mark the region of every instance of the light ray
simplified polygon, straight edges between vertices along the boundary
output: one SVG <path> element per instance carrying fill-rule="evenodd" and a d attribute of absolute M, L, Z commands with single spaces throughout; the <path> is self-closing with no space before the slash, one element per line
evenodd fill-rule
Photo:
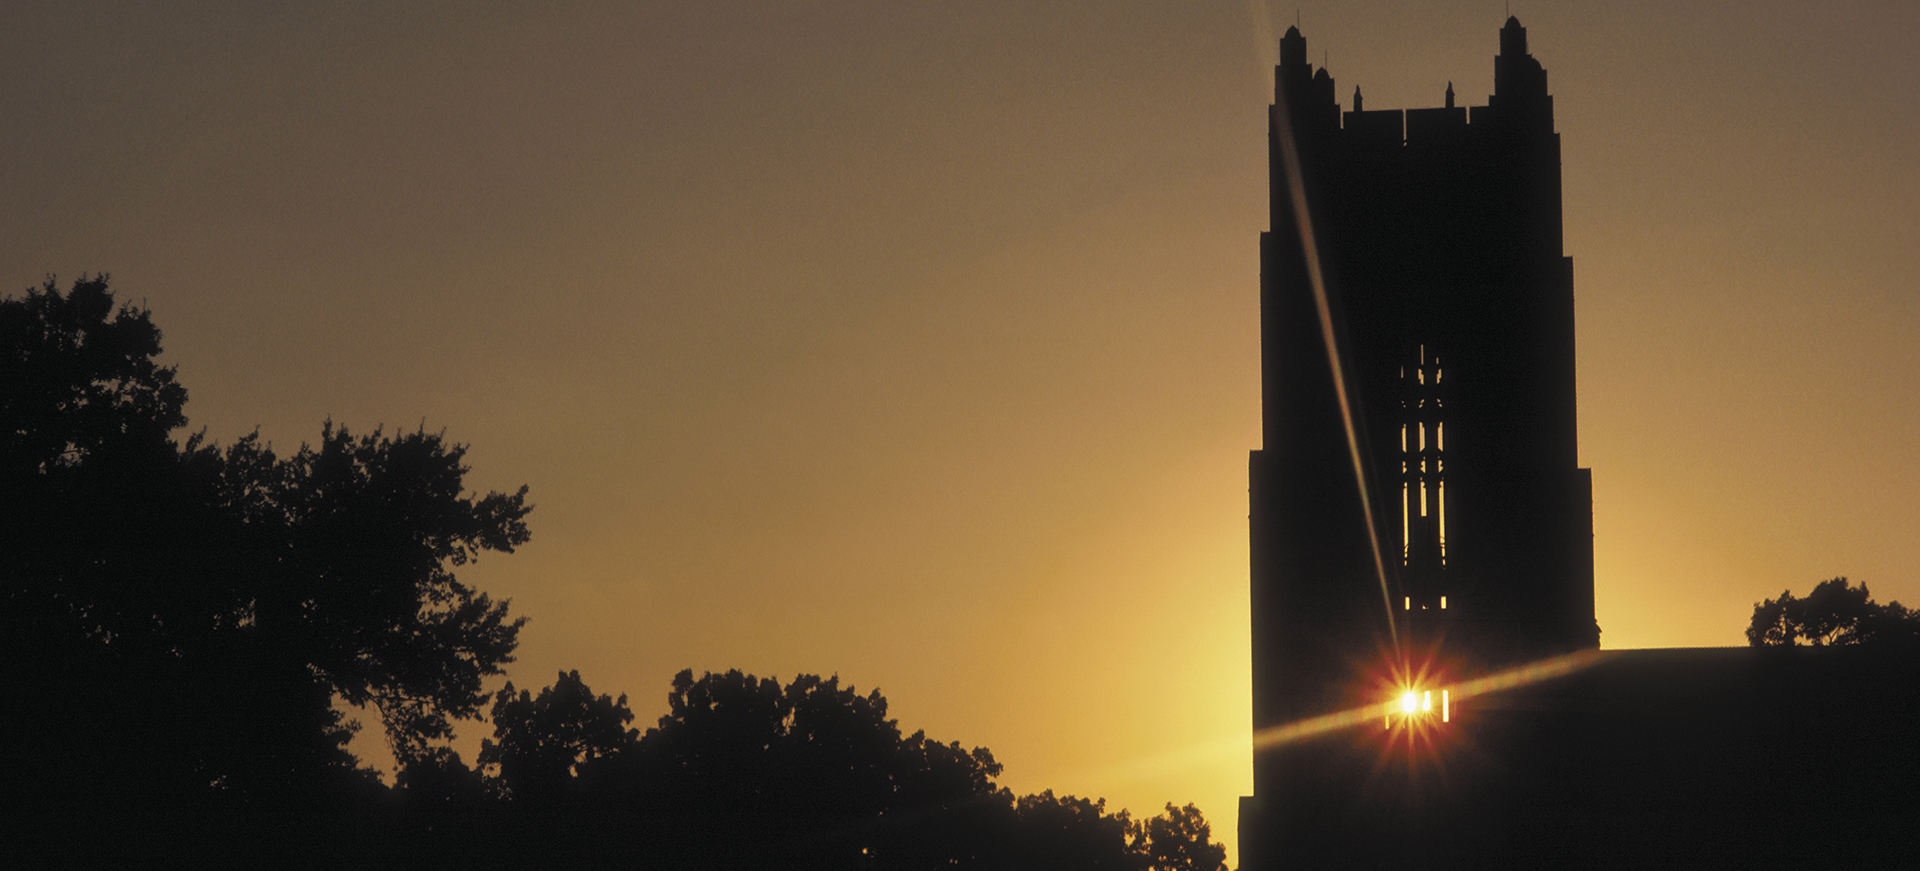
<path fill-rule="evenodd" d="M 1442 693 L 1444 720 L 1450 722 L 1452 697 L 1467 698 L 1524 686 L 1566 675 L 1593 665 L 1609 655 L 1599 650 L 1583 650 L 1529 663 L 1486 676 L 1432 689 Z M 1256 752 L 1367 722 L 1380 716 L 1381 704 L 1375 703 L 1263 729 L 1254 734 L 1252 744 Z M 1397 703 L 1389 703 L 1389 720 L 1393 708 L 1413 709 L 1415 694 L 1407 690 Z M 1429 701 L 1432 690 L 1427 690 Z"/>
<path fill-rule="evenodd" d="M 1253 735 L 1253 745 L 1255 752 L 1360 724 L 1377 717 L 1380 705 L 1370 705 L 1327 714 L 1261 730 Z"/>
<path fill-rule="evenodd" d="M 1393 647 L 1397 652 L 1400 646 L 1391 603 L 1389 585 L 1352 406 L 1345 381 L 1341 355 L 1304 187 L 1304 177 L 1285 99 L 1285 87 L 1276 87 L 1275 102 L 1270 108 L 1270 123 L 1280 147 L 1295 224 L 1298 228 L 1310 285 L 1313 291 L 1323 341 L 1326 349 L 1368 534 L 1371 551 Z"/>
<path fill-rule="evenodd" d="M 1465 681 L 1448 687 L 1452 694 L 1463 699 L 1478 695 L 1529 685 L 1584 669 L 1607 657 L 1607 653 L 1597 650 L 1584 650 L 1532 662 L 1485 677 Z"/>

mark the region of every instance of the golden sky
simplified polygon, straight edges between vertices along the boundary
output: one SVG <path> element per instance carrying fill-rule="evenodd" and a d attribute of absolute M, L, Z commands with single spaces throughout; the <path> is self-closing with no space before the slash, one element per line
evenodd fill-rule
<path fill-rule="evenodd" d="M 1258 447 L 1257 234 L 1266 227 L 1265 121 L 1278 40 L 1295 9 L 1234 2 L 934 3 L 99 3 L 9 2 L 0 25 L 0 284 L 16 294 L 46 277 L 109 271 L 122 298 L 150 305 L 188 389 L 193 425 L 226 442 L 255 428 L 285 450 L 316 437 L 321 422 L 440 430 L 468 445 L 478 488 L 532 487 L 534 542 L 462 574 L 532 617 L 512 677 L 534 688 L 573 667 L 598 691 L 630 693 L 644 723 L 662 713 L 677 669 L 825 673 L 886 694 L 903 726 L 996 751 L 1012 789 L 1099 795 L 1142 814 L 1196 800 L 1229 842 L 1247 773 L 1246 451 Z M 1888 598 L 1920 606 L 1920 402 L 1920 8 L 1910 3 L 1514 3 L 1555 95 L 1579 322 L 1581 463 L 1594 469 L 1598 615 L 1605 647 L 1737 644 L 1754 601 L 1843 573 Z M 1449 80 L 1466 105 L 1486 102 L 1503 3 L 1342 2 L 1299 7 L 1310 58 L 1375 109 L 1439 105 Z"/>

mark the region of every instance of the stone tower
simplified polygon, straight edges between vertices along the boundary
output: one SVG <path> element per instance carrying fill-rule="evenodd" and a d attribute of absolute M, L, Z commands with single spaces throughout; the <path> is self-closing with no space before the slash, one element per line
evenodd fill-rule
<path fill-rule="evenodd" d="M 1309 66 L 1304 38 L 1292 27 L 1282 40 L 1270 129 L 1271 230 L 1261 236 L 1264 445 L 1250 459 L 1253 704 L 1255 733 L 1380 702 L 1420 680 L 1453 679 L 1599 644 L 1593 606 L 1591 480 L 1578 465 L 1572 263 L 1562 250 L 1559 144 L 1545 70 L 1527 51 L 1525 28 L 1510 17 L 1501 31 L 1492 94 L 1486 106 L 1456 107 L 1450 82 L 1441 108 L 1364 111 L 1356 88 L 1353 111 L 1341 111 L 1330 73 Z M 1255 750 L 1255 793 L 1242 808 L 1242 865 L 1249 869 L 1369 863 L 1344 852 L 1368 820 L 1399 819 L 1397 832 L 1424 831 L 1420 806 L 1439 801 L 1411 782 L 1388 785 L 1366 771 L 1380 756 L 1359 746 L 1379 736 L 1349 735 Z"/>

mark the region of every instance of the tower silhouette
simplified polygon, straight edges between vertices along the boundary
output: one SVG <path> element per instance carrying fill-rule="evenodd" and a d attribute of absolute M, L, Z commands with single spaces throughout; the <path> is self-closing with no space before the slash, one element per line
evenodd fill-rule
<path fill-rule="evenodd" d="M 1283 36 L 1270 124 L 1271 230 L 1260 237 L 1264 445 L 1250 459 L 1250 545 L 1254 726 L 1257 733 L 1339 711 L 1377 705 L 1421 679 L 1437 681 L 1599 645 L 1594 613 L 1591 484 L 1588 470 L 1578 468 L 1572 263 L 1562 250 L 1559 144 L 1544 68 L 1527 52 L 1525 28 L 1510 17 L 1501 31 L 1494 90 L 1486 106 L 1456 107 L 1450 82 L 1441 108 L 1362 111 L 1357 87 L 1352 111 L 1341 111 L 1328 70 L 1311 68 L 1297 27 Z M 1256 751 L 1253 793 L 1242 809 L 1242 867 L 1367 863 L 1355 839 L 1369 839 L 1381 859 L 1402 854 L 1369 825 L 1423 838 L 1434 834 L 1432 806 L 1460 807 L 1461 795 L 1440 796 L 1417 782 L 1381 782 L 1377 749 L 1350 735 Z"/>

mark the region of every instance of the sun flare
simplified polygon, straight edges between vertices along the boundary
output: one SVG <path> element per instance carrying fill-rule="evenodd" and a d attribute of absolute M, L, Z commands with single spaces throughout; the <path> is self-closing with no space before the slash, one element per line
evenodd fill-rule
<path fill-rule="evenodd" d="M 1531 684 L 1565 675 L 1597 662 L 1605 654 L 1596 650 L 1586 650 L 1541 660 L 1482 677 L 1443 684 L 1441 690 L 1441 723 L 1451 723 L 1451 696 L 1456 693 L 1465 698 Z M 1253 741 L 1256 751 L 1381 719 L 1382 706 L 1369 704 L 1363 706 L 1304 719 L 1257 731 Z M 1411 716 L 1419 707 L 1421 694 L 1407 684 L 1401 684 L 1385 707 L 1385 725 L 1391 728 L 1394 713 Z"/>

